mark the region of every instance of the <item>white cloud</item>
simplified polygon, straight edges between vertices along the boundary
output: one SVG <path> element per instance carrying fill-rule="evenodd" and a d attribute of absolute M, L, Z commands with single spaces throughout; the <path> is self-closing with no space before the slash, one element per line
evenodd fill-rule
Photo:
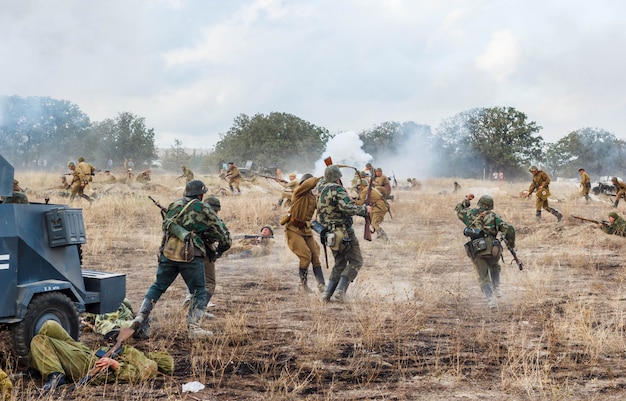
<path fill-rule="evenodd" d="M 485 50 L 480 56 L 476 58 L 476 67 L 492 76 L 494 80 L 501 82 L 505 81 L 508 77 L 515 73 L 519 58 L 519 40 L 510 30 L 503 30 L 494 33 Z"/>

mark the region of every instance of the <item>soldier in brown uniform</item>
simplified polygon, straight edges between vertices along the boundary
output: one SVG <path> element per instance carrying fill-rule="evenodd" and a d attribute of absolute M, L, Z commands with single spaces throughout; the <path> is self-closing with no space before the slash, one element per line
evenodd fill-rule
<path fill-rule="evenodd" d="M 231 192 L 234 193 L 234 189 L 236 189 L 238 193 L 241 193 L 239 186 L 242 177 L 238 168 L 233 162 L 229 162 L 228 167 L 225 178 L 226 178 L 229 184 Z"/>
<path fill-rule="evenodd" d="M 285 225 L 285 235 L 289 249 L 299 258 L 299 264 L 298 269 L 301 287 L 305 292 L 310 292 L 307 282 L 308 270 L 309 265 L 312 265 L 313 272 L 317 282 L 318 291 L 321 293 L 325 290 L 325 281 L 320 261 L 320 248 L 314 237 L 310 224 L 316 209 L 316 198 L 312 191 L 317 185 L 320 179 L 307 173 L 303 175 L 292 196 L 292 204 L 289 211 L 289 219 Z"/>
<path fill-rule="evenodd" d="M 83 198 L 89 201 L 89 202 L 93 202 L 93 199 L 92 199 L 84 193 L 84 189 L 88 182 L 87 178 L 79 168 L 78 170 L 73 162 L 69 162 L 68 167 L 72 172 L 72 178 L 70 182 L 70 200 L 72 200 L 78 196 Z"/>
<path fill-rule="evenodd" d="M 266 225 L 261 228 L 259 235 L 246 235 L 234 242 L 228 251 L 224 252 L 224 255 L 231 259 L 237 259 L 259 257 L 269 255 L 273 247 L 273 236 L 274 234 L 272 225 Z"/>
<path fill-rule="evenodd" d="M 146 183 L 147 183 L 151 181 L 151 176 L 150 178 L 151 170 L 149 169 L 144 170 L 144 171 L 137 175 L 136 180 L 137 182 Z"/>
<path fill-rule="evenodd" d="M 93 181 L 93 177 L 96 172 L 96 168 L 92 165 L 89 163 L 85 161 L 84 156 L 83 158 L 82 156 L 78 158 L 78 165 L 75 167 L 80 170 L 86 178 L 88 182 L 89 182 Z"/>
<path fill-rule="evenodd" d="M 296 187 L 298 186 L 298 182 L 296 178 L 296 173 L 289 173 L 289 182 L 279 182 L 284 189 L 281 193 L 281 197 L 278 201 L 278 206 L 282 206 L 284 201 L 286 206 L 290 206 L 292 200 L 292 196 Z"/>
<path fill-rule="evenodd" d="M 391 185 L 388 177 L 384 175 L 381 168 L 376 168 L 375 171 L 374 184 L 373 182 L 374 187 L 382 193 L 384 197 L 388 197 L 391 193 Z"/>
<path fill-rule="evenodd" d="M 194 178 L 194 174 L 192 170 L 183 165 L 181 168 L 182 172 L 182 176 L 178 178 L 182 178 L 184 177 L 187 183 L 193 180 Z"/>
<path fill-rule="evenodd" d="M 624 198 L 626 201 L 626 183 L 623 182 L 618 180 L 617 177 L 612 177 L 612 182 L 615 187 L 617 192 L 616 199 L 614 203 L 613 207 L 617 208 L 618 205 L 621 198 Z"/>
<path fill-rule="evenodd" d="M 29 204 L 28 198 L 19 185 L 18 181 L 14 179 L 13 182 L 12 195 L 4 198 L 0 203 L 9 204 Z"/>
<path fill-rule="evenodd" d="M 546 172 L 539 170 L 536 166 L 532 165 L 529 170 L 533 176 L 533 180 L 530 185 L 526 197 L 530 197 L 532 193 L 536 190 L 536 219 L 541 220 L 541 210 L 542 208 L 554 215 L 558 220 L 560 222 L 562 218 L 562 214 L 557 210 L 549 206 L 548 199 L 550 195 L 549 187 L 550 181 L 550 177 Z"/>
<path fill-rule="evenodd" d="M 377 234 L 377 238 L 380 238 L 386 241 L 390 241 L 386 233 L 380 225 L 384 220 L 385 215 L 389 210 L 389 205 L 383 193 L 376 187 L 372 187 L 372 190 L 370 194 L 370 204 L 372 208 L 371 213 L 371 226 Z M 358 205 L 364 205 L 366 200 L 369 187 L 368 183 L 366 179 L 362 179 L 360 184 L 358 186 L 359 196 L 355 203 Z"/>
<path fill-rule="evenodd" d="M 580 168 L 578 171 L 580 175 L 581 178 L 580 185 L 582 189 L 581 194 L 585 197 L 586 201 L 589 201 L 590 197 L 589 196 L 589 192 L 591 187 L 591 183 L 589 174 L 585 172 L 584 168 Z"/>

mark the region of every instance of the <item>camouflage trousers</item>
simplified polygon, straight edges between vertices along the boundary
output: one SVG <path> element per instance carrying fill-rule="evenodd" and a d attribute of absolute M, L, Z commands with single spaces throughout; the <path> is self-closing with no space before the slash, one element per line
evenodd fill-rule
<path fill-rule="evenodd" d="M 472 261 L 475 267 L 475 269 L 478 275 L 478 282 L 481 289 L 484 293 L 486 288 L 495 289 L 500 286 L 500 275 L 501 269 L 498 258 L 490 257 L 485 258 L 475 257 Z M 491 294 L 485 294 L 488 296 Z"/>
<path fill-rule="evenodd" d="M 333 254 L 335 261 L 331 274 L 330 279 L 332 281 L 338 282 L 341 277 L 345 277 L 352 281 L 354 280 L 363 264 L 363 260 L 358 240 L 353 229 L 347 229 L 350 241 L 344 241 L 340 246 L 338 251 L 333 251 Z"/>

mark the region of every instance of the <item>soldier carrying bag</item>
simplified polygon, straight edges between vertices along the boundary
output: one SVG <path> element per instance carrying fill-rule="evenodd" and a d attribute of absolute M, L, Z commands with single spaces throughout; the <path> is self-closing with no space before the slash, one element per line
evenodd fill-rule
<path fill-rule="evenodd" d="M 186 204 L 183 208 L 175 217 L 164 221 L 165 235 L 164 243 L 162 250 L 163 255 L 170 260 L 177 262 L 191 262 L 195 256 L 193 238 L 196 233 L 190 232 L 178 224 L 177 220 L 182 214 L 194 201 L 192 200 Z"/>

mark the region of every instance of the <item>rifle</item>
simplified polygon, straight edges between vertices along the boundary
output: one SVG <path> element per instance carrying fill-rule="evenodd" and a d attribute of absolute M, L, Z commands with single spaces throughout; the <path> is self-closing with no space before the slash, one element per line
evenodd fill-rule
<path fill-rule="evenodd" d="M 597 224 L 600 224 L 608 226 L 610 224 L 609 221 L 603 220 L 598 220 L 590 219 L 573 215 L 571 215 L 571 217 L 582 221 L 589 222 Z"/>
<path fill-rule="evenodd" d="M 518 266 L 519 270 L 522 271 L 523 269 L 523 264 L 521 260 L 518 257 L 514 248 L 508 246 L 508 242 L 505 238 L 504 235 L 500 234 L 500 241 L 504 243 L 511 254 L 513 258 L 513 260 L 511 264 L 514 260 Z M 502 254 L 502 260 L 504 264 L 504 258 Z"/>
<path fill-rule="evenodd" d="M 288 183 L 288 181 L 275 177 L 266 175 L 259 175 L 259 176 L 267 179 L 271 179 L 277 182 L 284 183 Z"/>
<path fill-rule="evenodd" d="M 180 176 L 176 178 L 176 181 L 180 180 L 180 179 L 185 177 L 184 173 L 183 175 Z"/>
<path fill-rule="evenodd" d="M 392 176 L 394 185 L 392 186 L 397 187 L 398 184 L 397 183 L 396 176 L 395 178 L 395 174 L 392 170 Z"/>
<path fill-rule="evenodd" d="M 103 355 L 100 359 L 104 358 L 108 358 L 113 355 L 117 355 L 118 351 L 121 349 L 122 343 L 128 339 L 134 334 L 135 330 L 131 328 L 121 328 L 117 336 L 117 340 L 114 346 L 110 348 L 108 352 Z M 103 367 L 94 366 L 93 368 L 89 370 L 87 374 L 78 381 L 74 387 L 86 384 L 90 380 L 101 371 L 105 368 Z"/>
<path fill-rule="evenodd" d="M 160 203 L 150 196 L 147 197 L 156 205 L 156 206 L 160 208 L 162 217 L 165 218 L 165 216 L 168 210 L 160 204 Z"/>
<path fill-rule="evenodd" d="M 245 239 L 272 239 L 275 237 L 273 236 L 268 236 L 249 234 L 247 234 L 242 237 Z"/>

